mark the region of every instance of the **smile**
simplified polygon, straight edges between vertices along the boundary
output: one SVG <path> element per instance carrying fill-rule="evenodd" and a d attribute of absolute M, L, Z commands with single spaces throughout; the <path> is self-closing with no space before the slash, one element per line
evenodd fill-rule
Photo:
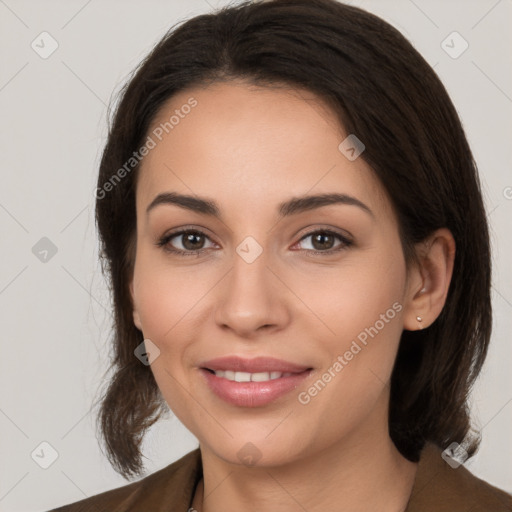
<path fill-rule="evenodd" d="M 228 370 L 224 371 L 220 370 L 215 371 L 213 370 L 209 370 L 214 373 L 217 377 L 226 379 L 230 381 L 241 382 L 264 382 L 284 377 L 288 377 L 294 374 L 290 372 L 280 372 L 276 371 L 251 373 L 247 372 L 233 371 Z"/>
<path fill-rule="evenodd" d="M 216 397 L 233 406 L 250 408 L 261 407 L 271 404 L 281 398 L 285 399 L 290 393 L 295 391 L 312 373 L 312 369 L 308 369 L 298 373 L 284 372 L 260 372 L 254 373 L 225 370 L 214 370 L 202 368 L 199 371 L 204 383 L 209 391 Z"/>

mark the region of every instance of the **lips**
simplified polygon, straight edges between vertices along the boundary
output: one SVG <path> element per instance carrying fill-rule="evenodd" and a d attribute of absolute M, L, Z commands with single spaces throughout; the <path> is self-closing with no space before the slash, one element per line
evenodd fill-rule
<path fill-rule="evenodd" d="M 312 368 L 310 367 L 273 358 L 261 357 L 250 359 L 245 359 L 235 356 L 214 359 L 200 364 L 200 374 L 211 391 L 225 402 L 238 407 L 262 407 L 293 391 L 307 379 L 311 373 Z"/>
<path fill-rule="evenodd" d="M 218 358 L 203 362 L 199 366 L 204 369 L 216 371 L 228 371 L 252 373 L 272 372 L 289 373 L 296 374 L 311 369 L 311 367 L 290 362 L 274 358 L 266 357 L 259 357 L 251 359 L 246 359 L 235 356 L 229 356 Z"/>

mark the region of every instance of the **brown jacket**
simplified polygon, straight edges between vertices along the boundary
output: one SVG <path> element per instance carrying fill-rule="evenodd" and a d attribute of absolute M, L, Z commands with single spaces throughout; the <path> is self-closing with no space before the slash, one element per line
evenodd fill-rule
<path fill-rule="evenodd" d="M 512 512 L 512 496 L 474 476 L 463 465 L 454 469 L 442 459 L 440 448 L 428 442 L 422 452 L 410 500 L 405 512 Z M 187 512 L 191 506 L 196 484 L 202 476 L 200 449 L 196 449 L 164 468 L 138 481 L 113 490 L 108 491 L 56 509 L 49 512 Z"/>

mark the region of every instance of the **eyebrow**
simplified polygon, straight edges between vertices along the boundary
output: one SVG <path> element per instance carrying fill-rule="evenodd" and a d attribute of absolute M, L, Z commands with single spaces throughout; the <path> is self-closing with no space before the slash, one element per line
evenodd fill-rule
<path fill-rule="evenodd" d="M 358 207 L 375 219 L 375 216 L 371 209 L 360 200 L 350 195 L 338 193 L 328 193 L 330 194 L 309 195 L 292 198 L 278 205 L 278 214 L 281 218 L 286 217 L 306 211 L 330 205 L 339 204 L 354 206 Z M 187 210 L 221 219 L 222 216 L 218 205 L 212 199 L 195 196 L 181 194 L 174 192 L 166 192 L 156 196 L 146 209 L 147 214 L 157 206 L 166 204 L 175 205 Z"/>

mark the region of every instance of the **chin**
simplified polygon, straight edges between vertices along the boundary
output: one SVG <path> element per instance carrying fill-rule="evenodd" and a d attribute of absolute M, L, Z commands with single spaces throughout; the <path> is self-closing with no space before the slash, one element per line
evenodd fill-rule
<path fill-rule="evenodd" d="M 273 440 L 266 438 L 260 429 L 259 434 L 252 437 L 246 434 L 227 439 L 225 444 L 221 444 L 209 445 L 207 449 L 215 454 L 215 456 L 230 464 L 249 467 L 276 467 L 283 466 L 296 461 L 305 455 L 305 445 L 302 437 L 302 442 L 294 442 L 291 437 L 287 433 L 283 432 L 281 436 L 276 436 Z M 201 442 L 201 448 L 203 451 L 207 444 Z"/>

